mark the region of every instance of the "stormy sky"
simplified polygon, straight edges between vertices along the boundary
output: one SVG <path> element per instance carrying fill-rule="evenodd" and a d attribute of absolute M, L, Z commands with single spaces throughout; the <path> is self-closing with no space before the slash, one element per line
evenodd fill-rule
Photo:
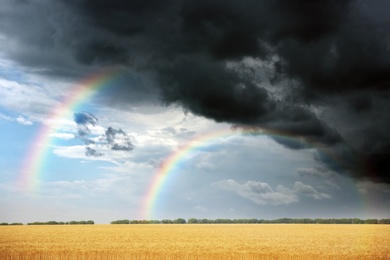
<path fill-rule="evenodd" d="M 193 138 L 217 129 L 251 129 L 258 133 L 262 131 L 278 135 L 259 134 L 216 139 L 200 152 L 193 154 L 171 178 L 159 201 L 155 218 L 200 217 L 243 217 L 254 218 L 303 217 L 332 217 L 328 212 L 336 212 L 333 217 L 389 217 L 390 174 L 390 3 L 385 0 L 320 0 L 316 1 L 294 0 L 195 1 L 185 0 L 120 1 L 86 0 L 75 1 L 5 0 L 0 5 L 0 120 L 4 140 L 2 148 L 0 199 L 1 210 L 0 221 L 20 221 L 43 220 L 42 208 L 49 212 L 47 218 L 60 219 L 90 217 L 104 223 L 117 218 L 140 218 L 141 201 L 159 166 L 170 154 Z M 50 152 L 40 175 L 38 191 L 25 191 L 17 185 L 20 167 L 24 164 L 28 148 L 36 142 L 39 131 L 54 120 L 61 121 L 61 127 L 51 134 L 54 141 L 47 148 Z M 117 71 L 122 76 L 115 83 L 87 100 L 68 118 L 49 118 L 53 108 L 58 107 L 78 82 L 104 70 Z M 24 210 L 15 206 L 25 204 Z"/>

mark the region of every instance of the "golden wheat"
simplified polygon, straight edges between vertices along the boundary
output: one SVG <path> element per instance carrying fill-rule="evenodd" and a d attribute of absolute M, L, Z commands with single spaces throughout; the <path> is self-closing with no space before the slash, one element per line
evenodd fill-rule
<path fill-rule="evenodd" d="M 0 259 L 151 259 L 155 258 L 164 259 L 289 259 L 390 259 L 390 225 L 368 225 L 272 224 L 207 224 L 161 225 L 83 225 L 51 226 L 0 226 Z"/>

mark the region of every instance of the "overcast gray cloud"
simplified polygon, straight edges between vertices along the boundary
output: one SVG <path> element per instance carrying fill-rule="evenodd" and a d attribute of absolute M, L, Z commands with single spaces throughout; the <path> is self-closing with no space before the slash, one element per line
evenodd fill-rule
<path fill-rule="evenodd" d="M 295 182 L 293 189 L 288 188 L 282 185 L 278 185 L 275 191 L 270 187 L 268 183 L 259 182 L 255 181 L 249 181 L 242 184 L 231 179 L 223 180 L 212 184 L 212 186 L 215 186 L 221 189 L 232 191 L 236 193 L 242 197 L 250 200 L 257 204 L 264 205 L 268 204 L 275 205 L 288 204 L 300 201 L 298 195 L 303 195 L 317 200 L 324 199 L 330 199 L 331 195 L 324 193 L 318 192 L 316 189 L 309 185 L 304 184 L 301 182 Z"/>
<path fill-rule="evenodd" d="M 241 184 L 231 179 L 223 180 L 212 184 L 212 185 L 222 189 L 233 191 L 242 197 L 250 200 L 257 204 L 263 205 L 270 204 L 275 205 L 288 204 L 299 201 L 298 197 L 294 193 L 294 191 L 281 185 L 277 186 L 276 191 L 275 191 L 266 183 L 259 182 L 253 181 L 249 181 L 243 184 Z"/>
<path fill-rule="evenodd" d="M 311 197 L 317 200 L 322 199 L 330 199 L 331 197 L 329 194 L 323 193 L 318 192 L 316 189 L 309 185 L 304 184 L 301 182 L 295 182 L 294 187 L 294 191 L 297 193 Z"/>
<path fill-rule="evenodd" d="M 294 0 L 196 1 L 191 0 L 179 1 L 175 0 L 163 1 L 118 0 L 109 2 L 101 0 L 63 1 L 36 1 L 7 1 L 2 4 L 0 28 L 3 55 L 36 73 L 76 80 L 98 69 L 113 68 L 131 72 L 121 79 L 118 89 L 114 89 L 111 97 L 101 99 L 113 106 L 153 102 L 159 97 L 164 104 L 177 104 L 194 113 L 221 122 L 227 122 L 235 125 L 268 128 L 286 132 L 320 146 L 328 146 L 340 161 L 338 166 L 319 152 L 318 161 L 339 172 L 347 172 L 354 177 L 389 183 L 390 133 L 389 103 L 390 61 L 389 13 L 382 10 L 390 10 L 388 2 L 376 0 L 344 1 L 331 0 L 311 1 Z M 241 63 L 249 57 L 266 65 L 244 70 L 228 67 L 229 62 Z M 279 143 L 294 149 L 307 148 L 278 138 Z M 112 149 L 123 150 L 130 149 L 129 144 L 116 144 Z M 272 89 L 279 89 L 280 93 L 276 96 Z"/>

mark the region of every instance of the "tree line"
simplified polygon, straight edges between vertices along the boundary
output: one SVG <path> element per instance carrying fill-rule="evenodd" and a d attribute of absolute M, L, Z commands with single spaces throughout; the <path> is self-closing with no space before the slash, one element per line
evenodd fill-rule
<path fill-rule="evenodd" d="M 126 219 L 122 220 L 118 220 L 112 221 L 109 223 L 114 224 L 186 224 L 187 222 L 186 220 L 182 218 L 177 218 L 179 219 L 172 220 L 168 219 L 158 220 L 128 220 Z"/>
<path fill-rule="evenodd" d="M 60 221 L 60 222 L 55 221 L 39 222 L 35 222 L 27 223 L 27 225 L 81 225 L 93 225 L 95 221 L 91 220 L 86 220 L 88 221 L 81 220 L 83 221 L 74 221 L 64 222 Z M 4 223 L 0 223 L 0 225 L 23 225 L 23 223 L 10 223 L 2 222 Z"/>
<path fill-rule="evenodd" d="M 191 218 L 186 221 L 184 218 L 179 218 L 174 220 L 167 219 L 159 220 L 127 220 L 127 219 L 111 221 L 110 224 L 187 224 L 185 223 L 192 224 L 390 224 L 390 219 L 371 219 L 349 218 L 327 219 L 318 218 L 314 219 L 308 218 L 284 218 L 269 220 L 251 218 L 253 219 L 205 219 L 201 219 Z"/>
<path fill-rule="evenodd" d="M 390 219 L 370 219 L 350 218 L 326 219 L 318 218 L 314 219 L 308 218 L 283 218 L 270 220 L 262 219 L 257 219 L 253 218 L 249 219 L 225 219 L 221 218 L 215 219 L 210 219 L 202 218 L 204 219 L 191 218 L 186 221 L 186 220 L 182 218 L 178 218 L 173 220 L 169 219 L 157 220 L 127 220 L 127 219 L 111 221 L 110 224 L 188 224 L 257 224 L 390 224 Z M 93 220 L 89 220 L 85 221 L 83 220 L 81 221 L 77 221 L 59 222 L 55 221 L 39 222 L 35 222 L 27 223 L 27 225 L 91 225 L 95 224 Z M 15 222 L 11 223 L 2 222 L 0 226 L 11 225 L 25 225 L 22 223 Z"/>
<path fill-rule="evenodd" d="M 94 221 L 92 220 L 86 220 L 88 221 L 81 220 L 83 221 L 78 221 L 60 222 L 55 221 L 41 222 L 35 222 L 27 223 L 27 225 L 88 225 L 93 225 L 94 223 Z"/>

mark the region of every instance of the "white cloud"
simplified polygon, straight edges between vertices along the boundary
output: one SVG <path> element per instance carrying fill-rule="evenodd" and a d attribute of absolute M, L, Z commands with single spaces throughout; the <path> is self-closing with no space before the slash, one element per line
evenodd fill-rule
<path fill-rule="evenodd" d="M 26 115 L 34 121 L 43 121 L 52 111 L 52 109 L 58 105 L 58 102 L 50 98 L 44 89 L 38 86 L 25 84 L 21 84 L 14 81 L 4 80 L 6 79 L 0 79 L 0 94 L 2 97 L 0 100 L 0 106 L 4 107 L 12 111 L 18 112 L 24 115 Z"/>
<path fill-rule="evenodd" d="M 87 149 L 85 145 L 75 145 L 73 146 L 57 146 L 53 149 L 53 153 L 61 157 L 70 158 L 77 159 L 75 158 L 86 160 L 105 161 L 110 162 L 117 165 L 121 165 L 132 157 L 131 152 L 123 151 L 113 151 L 108 147 L 104 146 L 100 146 L 96 148 L 97 152 L 102 154 L 102 156 L 86 156 L 86 149 Z M 89 145 L 92 147 L 88 147 L 93 149 L 97 146 Z"/>
<path fill-rule="evenodd" d="M 50 134 L 51 137 L 54 137 L 60 139 L 67 140 L 74 139 L 75 137 L 75 135 L 70 133 L 57 132 L 55 133 Z"/>
<path fill-rule="evenodd" d="M 29 120 L 22 116 L 18 116 L 16 119 L 16 122 L 20 123 L 18 124 L 27 125 L 32 125 L 33 123 L 33 122 Z"/>
<path fill-rule="evenodd" d="M 33 123 L 33 122 L 29 120 L 25 117 L 21 115 L 20 115 L 16 118 L 11 117 L 3 114 L 0 114 L 0 120 L 2 120 L 13 121 L 18 123 L 22 125 L 32 125 Z"/>
<path fill-rule="evenodd" d="M 12 121 L 12 118 L 3 114 L 0 114 L 0 119 L 3 120 Z"/>
<path fill-rule="evenodd" d="M 78 158 L 89 159 L 85 154 L 85 146 L 83 145 L 77 145 L 75 146 L 58 146 L 54 148 L 53 153 L 59 156 L 69 158 Z"/>

